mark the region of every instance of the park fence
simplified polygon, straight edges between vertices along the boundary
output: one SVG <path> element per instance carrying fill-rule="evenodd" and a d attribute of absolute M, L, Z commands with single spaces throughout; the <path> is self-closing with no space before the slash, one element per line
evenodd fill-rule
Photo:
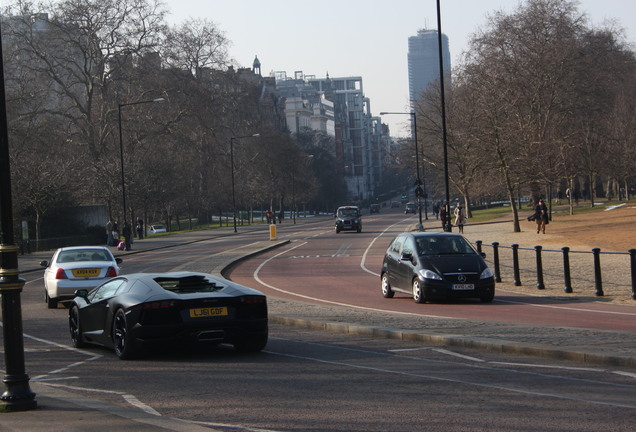
<path fill-rule="evenodd" d="M 603 252 L 598 248 L 587 251 L 572 250 L 568 247 L 564 247 L 559 250 L 545 249 L 538 245 L 533 248 L 523 248 L 518 245 L 502 246 L 497 241 L 488 246 L 479 240 L 474 243 L 480 253 L 484 247 L 491 246 L 492 254 L 485 254 L 494 271 L 496 282 L 511 282 L 516 286 L 521 286 L 525 283 L 535 283 L 538 290 L 557 290 L 561 288 L 565 294 L 578 293 L 585 295 L 608 296 L 616 298 L 626 297 L 630 294 L 632 299 L 636 300 L 636 249 L 631 249 L 627 252 Z"/>

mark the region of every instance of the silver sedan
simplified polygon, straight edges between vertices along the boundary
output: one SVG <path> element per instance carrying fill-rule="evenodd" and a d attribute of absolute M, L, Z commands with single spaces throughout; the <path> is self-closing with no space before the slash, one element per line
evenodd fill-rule
<path fill-rule="evenodd" d="M 41 261 L 40 265 L 44 267 L 45 302 L 49 308 L 57 308 L 58 301 L 73 298 L 76 290 L 83 289 L 89 290 L 109 279 L 118 276 L 120 271 L 119 265 L 123 260 L 114 257 L 108 248 L 100 246 L 79 246 L 61 248 L 56 251 L 50 261 Z"/>

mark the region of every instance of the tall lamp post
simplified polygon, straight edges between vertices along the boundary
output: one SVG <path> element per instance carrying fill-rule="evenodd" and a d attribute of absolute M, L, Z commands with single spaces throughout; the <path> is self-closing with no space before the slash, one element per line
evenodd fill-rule
<path fill-rule="evenodd" d="M 233 222 L 234 232 L 237 233 L 236 211 L 235 188 L 234 158 L 234 154 L 233 150 L 234 146 L 234 140 L 252 137 L 258 137 L 261 135 L 257 133 L 255 134 L 247 135 L 235 137 L 230 137 L 230 148 L 231 170 L 231 177 L 232 195 L 233 217 Z"/>
<path fill-rule="evenodd" d="M 126 212 L 127 207 L 126 198 L 125 183 L 124 156 L 123 145 L 122 122 L 122 108 L 128 106 L 141 104 L 156 103 L 161 103 L 165 102 L 165 98 L 156 98 L 156 99 L 133 102 L 120 104 L 118 106 L 118 119 L 119 131 L 120 147 L 121 169 L 122 194 L 123 208 L 123 223 L 125 227 L 126 221 Z M 124 229 L 123 225 L 120 229 Z"/>
<path fill-rule="evenodd" d="M 25 284 L 25 280 L 19 277 L 18 260 L 18 248 L 14 242 L 12 201 L 7 119 L 2 50 L 2 42 L 0 37 L 0 195 L 0 289 L 2 308 L 2 319 L 5 365 L 5 391 L 0 398 L 0 412 L 10 412 L 31 410 L 37 408 L 37 402 L 29 384 L 29 377 L 25 372 L 23 332 L 20 295 Z"/>
<path fill-rule="evenodd" d="M 427 196 L 425 184 L 422 181 L 420 175 L 419 155 L 417 134 L 416 115 L 415 110 L 410 112 L 381 112 L 380 115 L 389 115 L 393 114 L 406 115 L 410 115 L 412 120 L 413 133 L 415 145 L 416 159 L 416 169 L 415 194 L 417 199 L 419 215 L 419 225 L 418 227 L 420 231 L 424 231 L 422 220 L 422 214 L 420 202 L 420 198 L 424 198 L 425 216 L 428 221 L 427 208 Z"/>
<path fill-rule="evenodd" d="M 441 113 L 442 125 L 443 150 L 444 158 L 445 184 L 445 192 L 446 220 L 443 222 L 445 231 L 452 232 L 450 209 L 449 175 L 448 164 L 447 135 L 445 101 L 444 80 L 443 55 L 443 48 L 441 23 L 440 0 L 437 0 L 436 4 L 437 6 L 438 42 L 439 60 Z"/>

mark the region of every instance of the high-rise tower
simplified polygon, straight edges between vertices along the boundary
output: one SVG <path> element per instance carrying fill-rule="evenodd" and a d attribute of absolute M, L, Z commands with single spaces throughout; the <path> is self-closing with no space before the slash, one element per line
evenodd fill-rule
<path fill-rule="evenodd" d="M 439 49 L 438 34 L 437 30 L 431 30 L 423 29 L 418 31 L 417 36 L 411 36 L 408 40 L 408 65 L 409 87 L 409 98 L 412 106 L 414 106 L 415 100 L 419 99 L 428 86 L 439 80 Z M 445 77 L 445 85 L 451 81 L 449 79 L 451 70 L 448 37 L 442 33 L 442 53 Z"/>

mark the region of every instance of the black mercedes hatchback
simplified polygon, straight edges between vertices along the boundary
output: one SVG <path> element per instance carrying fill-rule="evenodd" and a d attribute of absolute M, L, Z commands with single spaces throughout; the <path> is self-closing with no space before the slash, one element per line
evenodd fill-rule
<path fill-rule="evenodd" d="M 393 298 L 396 291 L 411 294 L 416 303 L 422 303 L 434 299 L 457 298 L 478 298 L 483 302 L 490 302 L 494 299 L 495 287 L 494 275 L 484 260 L 485 254 L 478 252 L 462 235 L 449 233 L 409 232 L 400 234 L 392 241 L 387 250 L 383 261 L 381 273 L 381 291 L 384 298 Z"/>

